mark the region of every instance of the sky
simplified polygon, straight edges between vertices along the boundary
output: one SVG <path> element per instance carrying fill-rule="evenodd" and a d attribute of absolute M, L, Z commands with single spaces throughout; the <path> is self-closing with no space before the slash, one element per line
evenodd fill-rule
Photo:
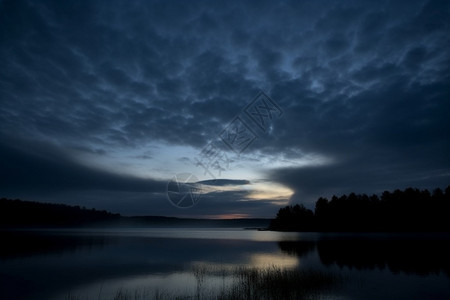
<path fill-rule="evenodd" d="M 83 206 L 130 215 L 155 215 L 214 218 L 249 217 L 273 217 L 281 206 L 298 203 L 313 209 L 317 198 L 354 192 L 371 194 L 409 187 L 424 189 L 444 188 L 450 184 L 450 1 L 249 1 L 50 1 L 0 0 L 0 197 Z"/>

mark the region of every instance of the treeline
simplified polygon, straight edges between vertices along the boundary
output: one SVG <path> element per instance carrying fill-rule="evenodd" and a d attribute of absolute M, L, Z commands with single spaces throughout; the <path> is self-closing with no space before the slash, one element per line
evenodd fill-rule
<path fill-rule="evenodd" d="M 72 206 L 61 204 L 57 204 L 43 203 L 2 198 L 0 201 L 0 228 L 23 227 L 62 227 L 81 226 L 96 223 L 101 223 L 118 220 L 120 215 L 94 209 L 88 209 L 77 206 Z"/>
<path fill-rule="evenodd" d="M 355 194 L 343 195 L 339 197 L 333 196 L 330 200 L 322 197 L 316 201 L 314 212 L 301 205 L 289 206 L 279 209 L 276 218 L 272 220 L 269 229 L 283 231 L 311 231 L 344 232 L 450 232 L 450 186 L 443 191 L 437 188 L 431 193 L 427 190 L 422 190 L 410 188 L 403 190 L 396 190 L 392 192 L 385 191 L 379 196 L 375 195 Z"/>

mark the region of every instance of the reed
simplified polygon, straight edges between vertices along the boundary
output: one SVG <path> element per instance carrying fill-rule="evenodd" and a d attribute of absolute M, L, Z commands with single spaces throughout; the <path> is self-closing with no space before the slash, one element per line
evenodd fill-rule
<path fill-rule="evenodd" d="M 258 299 L 322 299 L 332 294 L 334 290 L 338 288 L 343 280 L 342 276 L 332 273 L 313 270 L 288 269 L 272 266 L 264 268 L 244 267 L 238 267 L 231 269 L 224 270 L 217 266 L 202 265 L 193 267 L 191 272 L 196 279 L 197 285 L 195 291 L 184 295 L 177 294 L 173 291 L 157 289 L 153 290 L 143 288 L 138 290 L 129 290 L 122 288 L 118 289 L 116 293 L 111 299 L 116 300 L 136 300 L 153 299 L 157 300 L 176 299 L 210 299 L 225 300 Z M 231 279 L 225 284 L 220 287 L 211 287 L 208 283 L 208 279 L 219 274 Z M 67 300 L 81 300 L 81 298 L 77 298 L 72 295 L 68 295 Z M 94 297 L 91 299 L 109 299 L 104 297 Z"/>

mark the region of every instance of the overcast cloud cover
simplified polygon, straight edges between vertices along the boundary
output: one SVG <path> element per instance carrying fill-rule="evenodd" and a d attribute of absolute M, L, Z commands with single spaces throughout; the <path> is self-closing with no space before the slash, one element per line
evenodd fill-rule
<path fill-rule="evenodd" d="M 311 208 L 318 197 L 351 192 L 377 193 L 396 188 L 443 188 L 450 184 L 450 1 L 113 1 L 41 1 L 3 0 L 0 4 L 0 196 L 88 206 L 128 214 L 192 216 L 273 216 L 281 203 L 302 203 Z M 217 188 L 204 195 L 197 207 L 181 210 L 174 208 L 166 198 L 165 186 L 173 173 L 192 172 L 201 180 L 212 180 L 192 163 L 192 157 L 219 134 L 262 89 L 284 110 L 267 133 L 257 132 L 259 138 L 241 156 L 233 158 L 233 166 L 221 175 L 222 181 L 206 184 Z"/>

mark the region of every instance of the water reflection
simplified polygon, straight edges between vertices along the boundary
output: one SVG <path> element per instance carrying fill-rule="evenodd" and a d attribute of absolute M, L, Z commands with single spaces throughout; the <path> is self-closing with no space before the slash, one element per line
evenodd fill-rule
<path fill-rule="evenodd" d="M 87 251 L 99 247 L 103 247 L 116 241 L 114 237 L 110 236 L 96 235 L 79 235 L 71 234 L 69 235 L 51 231 L 0 231 L 0 237 L 3 245 L 0 248 L 0 259 L 3 260 L 23 257 L 57 253 L 72 252 L 80 250 Z"/>
<path fill-rule="evenodd" d="M 261 264 L 270 257 L 262 255 L 279 252 L 277 245 L 270 241 L 273 234 L 263 235 L 246 231 L 237 231 L 233 237 L 230 231 L 216 231 L 192 230 L 188 231 L 176 230 L 158 230 L 154 235 L 144 230 L 134 231 L 103 232 L 69 231 L 17 232 L 3 232 L 1 236 L 3 241 L 0 253 L 1 266 L 0 271 L 0 299 L 48 299 L 51 294 L 67 295 L 68 291 L 78 291 L 85 295 L 85 287 L 89 290 L 96 289 L 106 291 L 109 284 L 111 291 L 126 285 L 134 286 L 137 278 L 147 278 L 147 285 L 158 286 L 161 277 L 178 279 L 182 276 L 185 288 L 192 289 L 189 285 L 193 263 L 198 262 L 222 265 L 247 266 Z M 297 260 L 286 255 L 285 256 L 280 262 Z M 183 238 L 173 238 L 178 235 L 183 235 Z M 121 281 L 118 286 L 110 286 Z M 200 238 L 204 233 L 206 238 Z M 216 238 L 211 238 L 214 233 Z"/>
<path fill-rule="evenodd" d="M 335 263 L 340 266 L 345 266 L 358 269 L 372 269 L 376 268 L 381 269 L 387 268 L 393 273 L 402 272 L 423 275 L 444 273 L 450 277 L 450 244 L 445 240 L 330 240 L 318 242 L 317 247 L 321 261 L 326 265 Z"/>
<path fill-rule="evenodd" d="M 286 253 L 291 255 L 295 255 L 300 257 L 314 251 L 316 247 L 316 242 L 314 241 L 279 241 L 278 245 L 282 251 Z"/>
<path fill-rule="evenodd" d="M 442 235 L 431 238 L 404 235 L 394 236 L 359 235 L 305 234 L 251 231 L 239 230 L 221 230 L 128 229 L 124 230 L 83 231 L 1 232 L 2 244 L 0 251 L 0 299 L 67 299 L 70 294 L 79 299 L 110 299 L 115 297 L 119 288 L 146 295 L 151 299 L 158 293 L 170 291 L 175 295 L 195 295 L 201 282 L 199 275 L 204 276 L 203 290 L 223 290 L 227 287 L 234 288 L 236 273 L 243 280 L 254 275 L 252 270 L 262 270 L 259 274 L 272 267 L 282 270 L 308 272 L 311 268 L 333 272 L 341 270 L 364 271 L 353 276 L 368 278 L 381 274 L 384 279 L 388 274 L 396 285 L 405 283 L 405 290 L 412 279 L 401 280 L 401 274 L 415 274 L 433 279 L 432 284 L 416 278 L 420 284 L 414 285 L 424 290 L 433 289 L 446 296 L 450 293 L 445 290 L 450 276 L 450 240 L 448 236 Z M 442 273 L 447 281 L 442 284 L 442 278 L 433 275 Z M 306 281 L 310 274 L 304 273 L 302 278 Z M 355 290 L 359 293 L 364 293 L 359 286 Z M 241 272 L 238 268 L 247 268 Z M 356 291 L 349 291 L 350 296 Z"/>
<path fill-rule="evenodd" d="M 369 237 L 355 236 L 348 235 L 344 237 L 340 236 L 329 236 L 320 238 L 316 241 L 283 241 L 278 243 L 281 250 L 288 254 L 300 257 L 317 250 L 321 263 L 325 266 L 337 265 L 341 268 L 347 267 L 351 269 L 354 268 L 358 270 L 388 269 L 393 273 L 403 272 L 407 274 L 414 274 L 423 275 L 443 273 L 450 277 L 450 240 L 444 235 L 433 238 L 406 236 Z"/>
<path fill-rule="evenodd" d="M 291 256 L 286 255 L 263 253 L 257 253 L 250 256 L 249 267 L 259 268 L 263 268 L 275 266 L 281 268 L 294 268 L 299 266 L 299 260 Z"/>

